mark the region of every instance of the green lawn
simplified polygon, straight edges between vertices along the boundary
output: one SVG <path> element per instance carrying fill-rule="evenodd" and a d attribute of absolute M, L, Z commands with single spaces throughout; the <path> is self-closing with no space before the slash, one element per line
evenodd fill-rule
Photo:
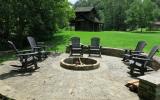
<path fill-rule="evenodd" d="M 144 40 L 149 44 L 145 47 L 144 51 L 147 52 L 149 52 L 151 48 L 155 45 L 160 45 L 160 32 L 145 32 L 141 33 L 135 32 L 120 32 L 114 31 L 96 32 L 83 32 L 67 31 L 63 31 L 65 32 L 58 33 L 55 35 L 53 39 L 47 42 L 50 51 L 57 50 L 60 52 L 65 52 L 65 48 L 69 43 L 70 38 L 74 36 L 77 36 L 81 38 L 81 43 L 85 45 L 89 45 L 91 37 L 95 37 L 93 36 L 100 37 L 101 39 L 101 45 L 105 47 L 121 48 L 123 49 L 127 48 L 130 49 L 134 49 L 138 41 L 143 40 Z M 7 60 L 13 59 L 16 57 L 12 55 L 5 55 L 7 56 L 0 57 L 0 63 Z"/>
<path fill-rule="evenodd" d="M 6 54 L 8 55 L 0 56 L 0 64 L 5 61 L 10 60 L 12 60 L 16 58 L 15 55 L 11 54 Z"/>
<path fill-rule="evenodd" d="M 122 48 L 134 49 L 138 41 L 143 40 L 147 42 L 147 45 L 144 50 L 145 52 L 149 52 L 152 47 L 152 46 L 156 45 L 160 45 L 160 32 L 145 32 L 141 33 L 135 32 L 120 32 L 114 31 L 96 32 L 82 32 L 68 31 L 64 31 L 64 32 L 56 34 L 55 37 L 55 39 L 53 39 L 52 44 L 50 41 L 50 44 L 54 45 L 54 47 L 50 49 L 52 50 L 55 49 L 55 48 L 62 52 L 65 51 L 65 47 L 68 43 L 69 45 L 69 39 L 73 36 L 77 36 L 81 38 L 81 43 L 83 43 L 85 45 L 89 45 L 90 43 L 90 38 L 96 36 L 101 38 L 101 45 L 105 47 Z"/>

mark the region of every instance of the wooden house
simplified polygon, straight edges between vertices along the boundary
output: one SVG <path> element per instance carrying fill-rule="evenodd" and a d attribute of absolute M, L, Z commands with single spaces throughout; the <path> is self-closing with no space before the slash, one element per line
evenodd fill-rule
<path fill-rule="evenodd" d="M 160 30 L 160 21 L 156 21 L 156 22 L 151 23 L 151 30 Z"/>
<path fill-rule="evenodd" d="M 102 31 L 103 25 L 102 21 L 101 23 L 97 15 L 97 13 L 94 7 L 78 7 L 75 9 L 75 13 L 76 17 L 74 21 L 75 29 L 75 31 Z"/>

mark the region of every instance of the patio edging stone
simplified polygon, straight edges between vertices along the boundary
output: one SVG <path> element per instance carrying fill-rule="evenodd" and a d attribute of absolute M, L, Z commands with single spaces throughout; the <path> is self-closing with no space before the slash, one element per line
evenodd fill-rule
<path fill-rule="evenodd" d="M 107 47 L 102 47 L 102 49 L 101 53 L 104 55 L 112 56 L 122 58 L 124 53 L 124 49 L 115 48 Z M 158 70 L 160 69 L 160 57 L 156 56 L 153 57 L 152 68 L 157 71 Z M 88 52 L 88 47 L 86 46 L 84 46 L 84 51 L 83 49 L 84 53 L 86 53 Z M 69 51 L 69 46 L 66 46 L 66 53 L 69 53 L 70 49 Z"/>

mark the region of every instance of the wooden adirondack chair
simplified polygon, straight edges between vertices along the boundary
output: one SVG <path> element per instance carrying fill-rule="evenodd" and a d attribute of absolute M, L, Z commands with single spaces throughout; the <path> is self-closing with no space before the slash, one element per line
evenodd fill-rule
<path fill-rule="evenodd" d="M 19 51 L 16 47 L 14 43 L 12 41 L 8 41 L 8 42 L 10 45 L 14 50 L 16 54 L 16 55 L 19 59 L 21 63 L 22 64 L 21 69 L 27 69 L 28 66 L 34 65 L 36 70 L 38 68 L 37 65 L 37 57 L 36 57 L 38 53 L 37 52 L 33 52 L 30 50 Z"/>
<path fill-rule="evenodd" d="M 72 37 L 71 39 L 70 52 L 70 56 L 71 56 L 75 53 L 77 53 L 81 55 L 82 57 L 83 55 L 83 45 L 80 44 L 80 38 L 78 37 Z"/>
<path fill-rule="evenodd" d="M 30 36 L 27 37 L 27 38 L 31 48 L 33 52 L 38 52 L 38 59 L 41 60 L 43 58 L 47 58 L 48 52 L 44 51 L 46 50 L 46 45 L 45 47 L 44 42 L 36 42 L 34 38 Z"/>
<path fill-rule="evenodd" d="M 135 49 L 136 50 L 131 50 L 125 49 L 125 51 L 124 56 L 122 61 L 129 61 L 131 58 L 133 54 L 138 54 L 143 53 L 143 51 L 144 47 L 148 44 L 144 41 L 139 41 Z"/>
<path fill-rule="evenodd" d="M 89 56 L 92 54 L 99 54 L 97 55 L 101 56 L 101 50 L 102 46 L 100 46 L 100 38 L 96 37 L 92 37 L 94 38 L 91 38 L 91 45 L 88 46 Z"/>
<path fill-rule="evenodd" d="M 134 62 L 130 64 L 130 72 L 132 76 L 134 72 L 134 69 L 139 69 L 142 76 L 143 75 L 145 74 L 143 73 L 147 71 L 147 67 L 151 66 L 150 67 L 152 66 L 151 62 L 152 64 L 152 59 L 156 52 L 158 52 L 159 48 L 159 46 L 154 46 L 148 55 L 148 56 L 140 54 L 134 54 L 131 60 Z"/>

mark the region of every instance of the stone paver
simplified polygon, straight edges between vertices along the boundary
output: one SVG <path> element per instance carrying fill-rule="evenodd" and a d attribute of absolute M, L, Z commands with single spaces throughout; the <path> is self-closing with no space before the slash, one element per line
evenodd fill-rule
<path fill-rule="evenodd" d="M 31 73 L 19 73 L 11 70 L 13 70 L 17 69 L 8 65 L 19 63 L 17 62 L 19 61 L 12 61 L 4 62 L 4 64 L 0 66 L 0 93 L 1 93 L 10 97 L 12 97 L 18 100 L 139 100 L 137 94 L 130 92 L 127 87 L 125 87 L 126 82 L 132 79 L 128 73 L 127 73 L 129 70 L 126 65 L 121 62 L 121 58 L 112 57 L 108 56 L 102 56 L 102 58 L 94 58 L 100 61 L 100 66 L 98 69 L 87 71 L 78 71 L 68 70 L 61 67 L 60 66 L 60 60 L 64 58 L 68 57 L 68 54 L 62 54 L 59 56 L 54 57 L 52 56 L 49 57 L 45 60 L 37 65 L 41 68 Z"/>

